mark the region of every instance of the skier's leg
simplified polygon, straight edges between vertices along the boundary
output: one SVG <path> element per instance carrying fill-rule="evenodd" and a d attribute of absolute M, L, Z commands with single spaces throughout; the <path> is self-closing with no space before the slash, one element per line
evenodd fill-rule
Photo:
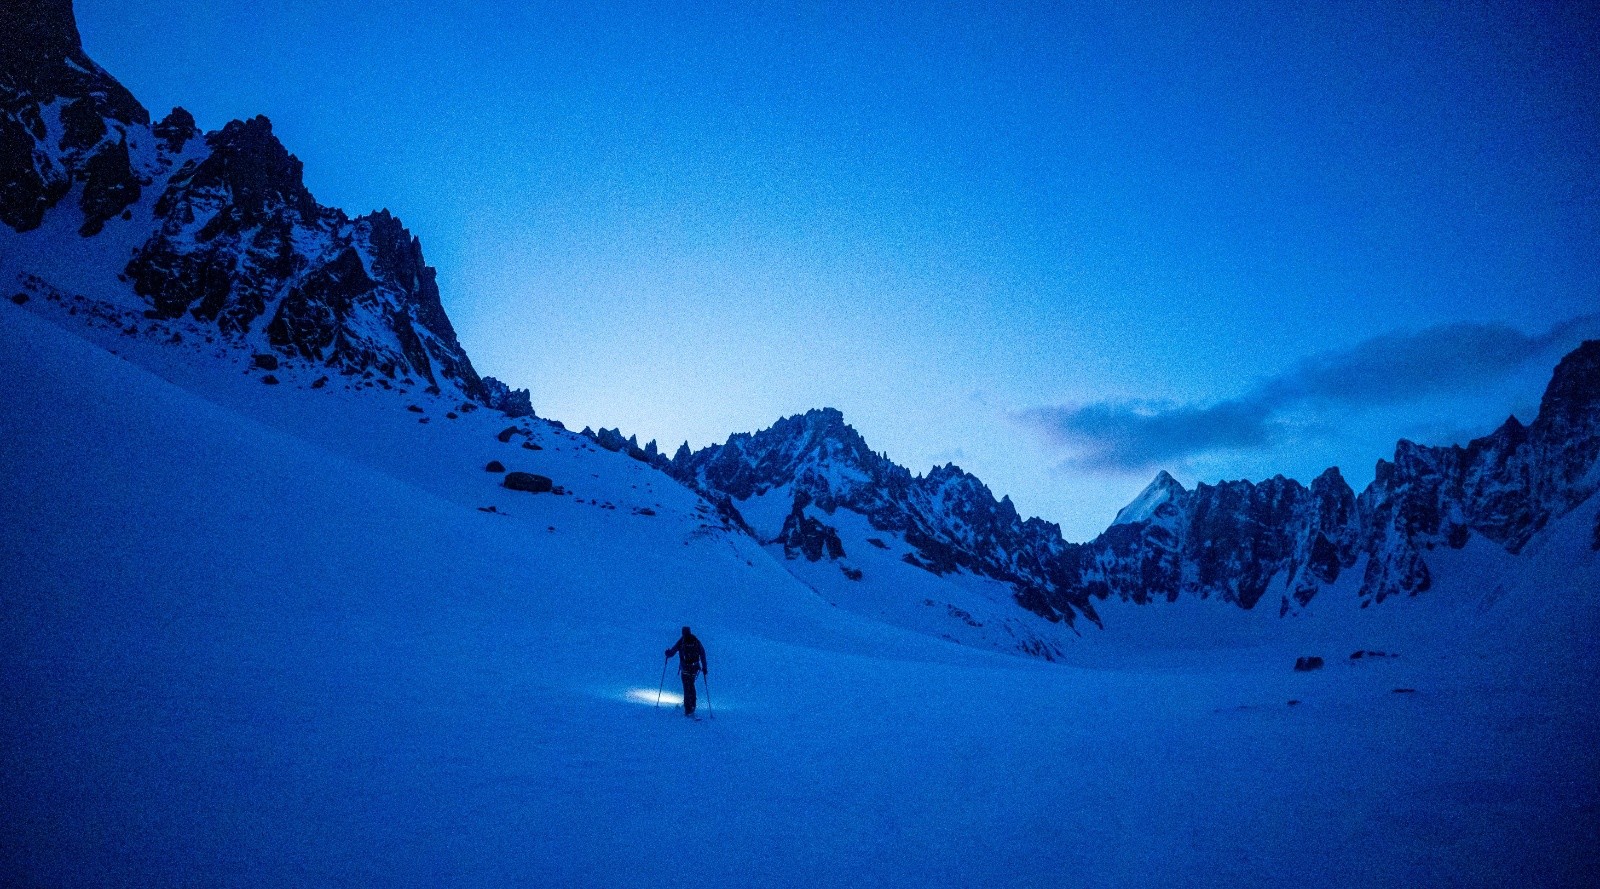
<path fill-rule="evenodd" d="M 685 716 L 692 716 L 696 708 L 696 675 L 691 673 L 682 673 L 681 677 L 683 684 L 684 696 L 683 701 Z"/>

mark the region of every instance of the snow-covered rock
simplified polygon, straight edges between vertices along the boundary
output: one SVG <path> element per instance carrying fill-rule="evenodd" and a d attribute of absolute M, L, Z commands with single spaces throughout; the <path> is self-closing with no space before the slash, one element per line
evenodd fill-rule
<path fill-rule="evenodd" d="M 482 378 L 486 395 L 485 404 L 492 409 L 501 411 L 509 417 L 515 418 L 534 415 L 529 389 L 512 389 L 505 383 L 491 376 L 486 376 Z"/>
<path fill-rule="evenodd" d="M 425 264 L 418 241 L 387 210 L 354 219 L 317 203 L 302 181 L 300 162 L 277 140 L 266 117 L 234 122 L 201 137 L 190 114 L 179 108 L 152 126 L 147 111 L 119 83 L 83 53 L 70 3 L 51 2 L 8 7 L 0 38 L 6 76 L 0 79 L 0 220 L 19 234 L 41 228 L 48 215 L 72 213 L 71 225 L 84 239 L 83 253 L 114 256 L 153 318 L 188 316 L 214 325 L 224 336 L 255 349 L 392 379 L 412 378 L 482 403 L 490 396 L 461 347 L 440 302 L 433 269 Z M 131 227 L 101 246 L 107 223 L 116 217 Z M 122 245 L 134 244 L 131 262 Z"/>

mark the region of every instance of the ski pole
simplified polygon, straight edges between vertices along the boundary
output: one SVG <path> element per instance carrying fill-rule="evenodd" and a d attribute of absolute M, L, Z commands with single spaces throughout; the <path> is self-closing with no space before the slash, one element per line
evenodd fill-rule
<path fill-rule="evenodd" d="M 659 709 L 664 689 L 664 682 L 668 660 L 664 657 L 661 681 L 658 687 L 658 697 L 654 708 Z"/>
<path fill-rule="evenodd" d="M 712 706 L 712 702 L 709 687 L 709 673 L 702 671 L 702 678 L 706 691 L 706 708 L 709 717 L 714 720 L 714 710 Z"/>

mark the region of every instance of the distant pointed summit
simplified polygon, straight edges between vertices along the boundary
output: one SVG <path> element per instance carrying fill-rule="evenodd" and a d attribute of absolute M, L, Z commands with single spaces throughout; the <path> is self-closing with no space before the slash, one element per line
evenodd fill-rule
<path fill-rule="evenodd" d="M 1165 470 L 1161 470 L 1152 482 L 1129 504 L 1119 511 L 1112 524 L 1117 525 L 1130 524 L 1149 520 L 1155 516 L 1159 507 L 1181 498 L 1189 492 Z"/>

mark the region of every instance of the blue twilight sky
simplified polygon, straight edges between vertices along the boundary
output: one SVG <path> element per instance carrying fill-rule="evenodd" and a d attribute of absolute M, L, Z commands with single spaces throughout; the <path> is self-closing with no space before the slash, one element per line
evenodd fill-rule
<path fill-rule="evenodd" d="M 874 447 L 917 470 L 953 460 L 1078 540 L 1093 535 L 1163 466 L 1185 483 L 1281 473 L 1305 479 L 1335 464 L 1359 487 L 1399 436 L 1444 443 L 1485 433 L 1513 410 L 1526 421 L 1559 354 L 1600 331 L 1600 19 L 1594 3 L 1476 2 L 894 4 L 826 3 L 334 2 L 78 0 L 85 48 L 159 115 L 181 103 L 208 129 L 260 112 L 270 117 L 320 201 L 357 213 L 388 206 L 420 236 L 462 340 L 480 370 L 529 389 L 541 415 L 699 447 L 814 406 L 838 406 Z"/>

